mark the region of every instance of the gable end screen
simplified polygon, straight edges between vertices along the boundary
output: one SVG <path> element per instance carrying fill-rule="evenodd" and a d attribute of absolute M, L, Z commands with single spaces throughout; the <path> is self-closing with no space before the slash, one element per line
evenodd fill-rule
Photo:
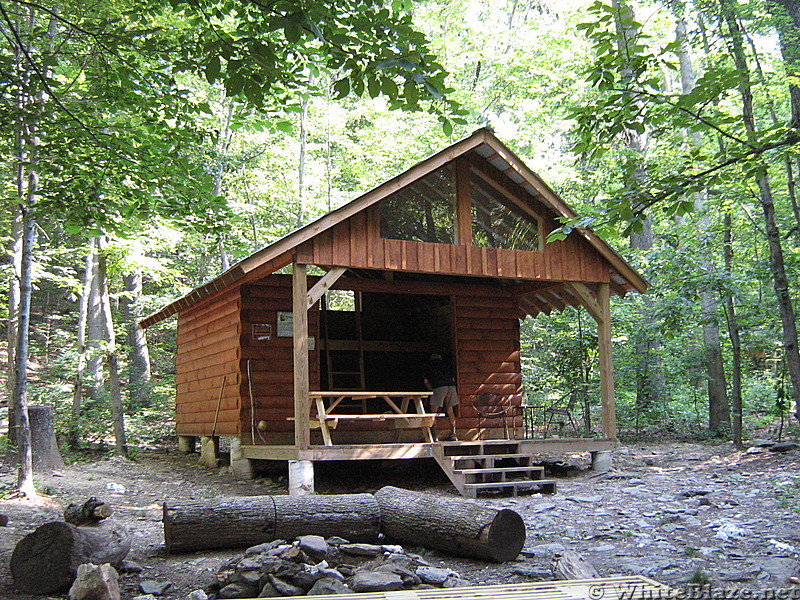
<path fill-rule="evenodd" d="M 455 170 L 450 163 L 386 198 L 380 204 L 380 234 L 381 238 L 434 243 L 455 244 L 457 192 Z M 542 239 L 539 220 L 517 207 L 514 202 L 485 183 L 478 177 L 472 176 L 469 183 L 470 214 L 462 217 L 471 221 L 471 242 L 473 246 L 513 250 L 540 251 Z"/>

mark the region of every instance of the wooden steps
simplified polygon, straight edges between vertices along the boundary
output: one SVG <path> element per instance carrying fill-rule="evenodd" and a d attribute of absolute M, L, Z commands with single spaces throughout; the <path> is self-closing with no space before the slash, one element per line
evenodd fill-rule
<path fill-rule="evenodd" d="M 543 480 L 519 480 L 476 483 L 468 483 L 463 486 L 465 491 L 464 495 L 468 497 L 477 497 L 477 493 L 481 491 L 490 491 L 495 492 L 504 489 L 512 490 L 513 496 L 522 491 L 535 491 L 545 493 L 554 493 L 556 486 L 555 480 Z"/>
<path fill-rule="evenodd" d="M 535 491 L 546 493 L 555 493 L 556 481 L 544 478 L 544 468 L 532 464 L 532 455 L 520 452 L 519 442 L 512 440 L 492 440 L 471 442 L 449 442 L 437 443 L 432 446 L 432 453 L 437 462 L 460 493 L 465 497 L 476 498 L 479 493 L 492 494 L 509 494 L 515 497 L 518 493 Z"/>

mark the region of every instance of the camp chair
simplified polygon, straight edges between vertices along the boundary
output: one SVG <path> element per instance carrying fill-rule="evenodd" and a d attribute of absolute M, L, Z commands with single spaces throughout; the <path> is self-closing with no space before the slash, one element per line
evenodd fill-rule
<path fill-rule="evenodd" d="M 512 409 L 510 398 L 508 395 L 497 394 L 493 393 L 481 393 L 473 396 L 472 401 L 473 407 L 477 413 L 478 417 L 478 439 L 481 439 L 482 432 L 481 423 L 489 419 L 502 419 L 504 428 L 505 439 L 509 439 L 509 432 L 507 422 L 507 414 Z"/>
<path fill-rule="evenodd" d="M 543 436 L 546 437 L 547 433 L 554 421 L 558 424 L 559 432 L 563 430 L 568 422 L 574 431 L 579 430 L 573 418 L 572 414 L 576 407 L 577 402 L 582 398 L 582 389 L 576 388 L 570 391 L 556 400 L 549 406 L 545 408 L 545 426 Z"/>

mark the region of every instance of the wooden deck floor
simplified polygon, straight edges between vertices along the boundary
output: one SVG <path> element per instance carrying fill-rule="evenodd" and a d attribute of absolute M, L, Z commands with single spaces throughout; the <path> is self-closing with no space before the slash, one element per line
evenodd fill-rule
<path fill-rule="evenodd" d="M 478 586 L 440 589 L 413 590 L 314 596 L 318 599 L 357 600 L 447 600 L 451 599 L 466 600 L 667 600 L 679 597 L 679 591 L 650 579 L 639 576 L 582 580 L 541 582 L 504 585 Z"/>
<path fill-rule="evenodd" d="M 330 446 L 318 445 L 303 449 L 288 445 L 242 445 L 242 457 L 251 459 L 274 460 L 301 460 L 318 461 L 351 460 L 404 459 L 429 458 L 433 456 L 433 448 L 437 445 L 450 447 L 462 445 L 466 446 L 480 443 L 490 446 L 496 444 L 507 444 L 510 440 L 485 440 L 481 442 L 471 441 L 455 442 L 415 443 L 342 444 Z M 551 453 L 608 451 L 613 449 L 615 444 L 614 440 L 603 438 L 548 438 L 540 439 L 512 440 L 519 444 L 520 451 L 528 454 Z"/>

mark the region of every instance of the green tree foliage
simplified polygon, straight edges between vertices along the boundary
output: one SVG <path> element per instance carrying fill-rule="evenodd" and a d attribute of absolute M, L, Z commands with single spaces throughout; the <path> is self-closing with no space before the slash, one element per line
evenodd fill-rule
<path fill-rule="evenodd" d="M 64 403 L 78 358 L 74 346 L 83 251 L 87 238 L 103 230 L 113 237 L 108 252 L 111 307 L 124 292 L 121 277 L 133 263 L 144 272 L 144 311 L 156 309 L 220 272 L 220 246 L 232 262 L 288 233 L 297 224 L 301 109 L 305 106 L 306 153 L 303 218 L 310 221 L 393 176 L 475 128 L 488 125 L 585 217 L 563 229 L 594 224 L 649 279 L 655 314 L 651 333 L 659 339 L 669 393 L 664 402 L 644 409 L 635 402 L 642 299 L 632 296 L 614 303 L 614 341 L 620 423 L 623 430 L 694 431 L 707 423 L 698 293 L 705 289 L 735 302 L 743 346 L 745 421 L 748 428 L 771 423 L 779 397 L 787 397 L 776 300 L 771 288 L 769 254 L 752 176 L 759 164 L 768 164 L 791 296 L 799 297 L 800 248 L 785 159 L 798 168 L 790 98 L 796 67 L 776 36 L 789 15 L 778 11 L 780 1 L 740 6 L 746 54 L 754 76 L 755 137 L 748 139 L 741 120 L 738 71 L 720 29 L 718 2 L 636 4 L 638 34 L 624 58 L 615 50 L 615 28 L 620 18 L 609 5 L 589 0 L 478 0 L 271 2 L 232 0 L 108 1 L 92 7 L 70 0 L 46 3 L 11 0 L 0 9 L 0 116 L 8 125 L 0 134 L 2 203 L 0 226 L 10 233 L 18 198 L 15 176 L 18 125 L 35 114 L 38 130 L 37 242 L 32 309 L 33 402 L 55 403 L 64 432 L 70 408 Z M 555 399 L 585 384 L 596 416 L 598 405 L 594 320 L 571 310 L 523 322 L 525 388 L 533 398 Z M 164 322 L 148 330 L 154 380 L 150 403 L 126 414 L 132 444 L 152 443 L 168 432 L 174 374 L 174 325 Z M 685 16 L 698 78 L 692 93 L 680 92 L 674 30 L 678 10 Z M 99 444 L 109 438 L 108 402 L 87 403 L 82 436 Z M 627 129 L 647 134 L 646 185 L 633 176 L 637 161 L 621 139 Z M 617 236 L 635 230 L 650 215 L 655 233 L 651 252 L 631 251 Z M 704 251 L 696 238 L 695 192 L 706 194 L 710 247 Z M 19 90 L 40 102 L 37 112 L 19 109 Z M 733 367 L 730 340 L 722 340 L 726 369 Z M 115 311 L 117 340 L 125 339 L 124 322 Z M 731 221 L 732 242 L 722 245 L 726 218 Z M 731 270 L 724 270 L 723 246 L 733 252 Z M 718 266 L 713 273 L 702 268 L 702 257 Z M 221 136 L 231 106 L 229 133 Z"/>

